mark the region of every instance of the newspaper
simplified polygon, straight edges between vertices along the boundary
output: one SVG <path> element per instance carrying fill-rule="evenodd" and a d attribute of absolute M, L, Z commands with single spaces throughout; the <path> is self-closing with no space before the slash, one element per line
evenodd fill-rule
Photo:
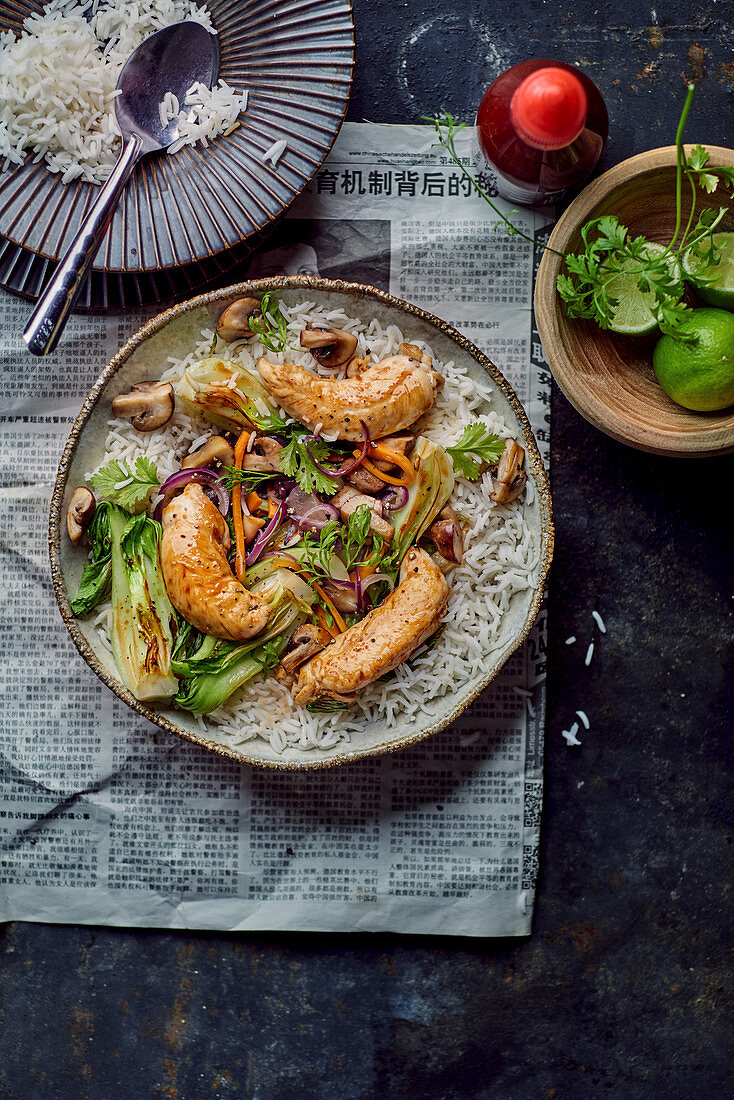
<path fill-rule="evenodd" d="M 58 460 L 73 420 L 101 367 L 154 310 L 120 316 L 72 318 L 56 354 L 41 361 L 28 355 L 21 339 L 29 304 L 0 290 L 0 547 L 2 551 L 0 658 L 2 792 L 0 796 L 0 920 L 218 929 L 362 930 L 478 936 L 523 935 L 531 930 L 542 794 L 545 624 L 542 613 L 529 641 L 507 664 L 501 675 L 453 727 L 404 752 L 331 770 L 296 774 L 242 766 L 172 737 L 132 713 L 93 675 L 72 644 L 55 605 L 47 558 L 47 514 Z M 264 248 L 239 276 L 307 272 L 368 282 L 423 306 L 449 321 L 487 352 L 512 383 L 527 411 L 542 451 L 548 451 L 550 380 L 532 327 L 531 294 L 538 247 L 495 230 L 496 217 L 434 140 L 430 127 L 345 124 L 328 160 Z M 523 211 L 513 216 L 538 241 L 549 231 L 550 213 Z M 471 163 L 471 136 L 459 135 L 463 163 Z"/>

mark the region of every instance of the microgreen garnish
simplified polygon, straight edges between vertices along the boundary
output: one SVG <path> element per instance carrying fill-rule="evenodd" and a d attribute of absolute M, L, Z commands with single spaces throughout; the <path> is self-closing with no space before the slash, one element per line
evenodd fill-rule
<path fill-rule="evenodd" d="M 147 504 L 151 490 L 159 488 L 160 484 L 156 465 L 153 461 L 143 456 L 138 456 L 133 470 L 124 460 L 111 460 L 92 475 L 91 483 L 100 496 L 117 504 L 126 510 L 135 513 L 141 511 Z"/>
<path fill-rule="evenodd" d="M 445 448 L 452 460 L 456 473 L 473 481 L 479 478 L 481 471 L 480 463 L 496 464 L 504 451 L 505 442 L 479 421 L 466 426 L 461 437 L 455 445 Z"/>
<path fill-rule="evenodd" d="M 268 291 L 263 295 L 260 308 L 260 316 L 256 315 L 249 318 L 249 325 L 252 332 L 257 336 L 264 347 L 273 352 L 283 352 L 288 348 L 287 335 L 288 322 L 282 313 L 277 299 Z"/>
<path fill-rule="evenodd" d="M 321 528 L 318 533 L 307 533 L 304 537 L 302 545 L 303 549 L 303 560 L 311 574 L 331 579 L 331 559 L 342 536 L 344 530 L 341 524 L 335 521 L 330 521 Z"/>
<path fill-rule="evenodd" d="M 518 236 L 535 245 L 534 239 L 522 230 L 512 221 L 510 217 L 499 208 L 480 181 L 467 170 L 455 148 L 456 135 L 466 127 L 466 123 L 458 122 L 450 113 L 439 117 L 427 116 L 422 116 L 424 121 L 433 124 L 438 140 L 435 144 L 439 144 L 445 148 L 451 158 L 479 196 L 486 202 L 499 218 L 509 236 Z"/>
<path fill-rule="evenodd" d="M 223 468 L 220 475 L 221 481 L 224 488 L 231 493 L 233 488 L 238 485 L 243 486 L 248 489 L 254 488 L 263 483 L 281 476 L 280 472 L 276 471 L 270 472 L 264 472 L 237 468 L 228 466 Z"/>
<path fill-rule="evenodd" d="M 252 657 L 261 664 L 261 674 L 263 679 L 267 679 L 270 673 L 280 662 L 280 650 L 274 639 L 264 643 L 252 651 Z"/>

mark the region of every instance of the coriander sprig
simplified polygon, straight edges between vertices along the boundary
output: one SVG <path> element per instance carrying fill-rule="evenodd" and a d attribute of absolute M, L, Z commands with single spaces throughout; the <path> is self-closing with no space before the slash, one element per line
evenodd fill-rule
<path fill-rule="evenodd" d="M 156 464 L 144 456 L 138 456 L 133 470 L 126 461 L 113 459 L 94 473 L 91 477 L 91 483 L 100 496 L 133 513 L 141 512 L 147 504 L 151 491 L 159 488 L 160 484 Z"/>
<path fill-rule="evenodd" d="M 734 190 L 734 169 L 710 166 L 710 153 L 698 143 L 687 156 L 683 144 L 683 134 L 696 86 L 689 84 L 676 135 L 676 223 L 670 242 L 662 249 L 649 250 L 650 241 L 643 236 L 631 237 L 627 228 L 611 215 L 590 220 L 581 228 L 582 250 L 576 254 L 563 254 L 545 244 L 540 247 L 564 258 L 567 272 L 557 276 L 557 289 L 569 317 L 591 319 L 603 328 L 610 328 L 618 300 L 607 288 L 615 276 L 624 272 L 626 279 L 635 278 L 641 293 L 652 293 L 651 309 L 662 332 L 685 339 L 678 327 L 691 310 L 681 299 L 681 282 L 676 276 L 677 266 L 685 251 L 692 250 L 698 258 L 697 278 L 705 283 L 707 270 L 715 266 L 721 256 L 713 240 L 713 231 L 726 213 L 726 207 L 707 208 L 697 213 L 698 188 L 712 195 L 722 183 Z M 510 236 L 518 236 L 533 244 L 537 243 L 502 211 L 479 181 L 464 165 L 456 150 L 456 136 L 466 126 L 447 113 L 440 117 L 424 116 L 424 120 L 433 124 L 438 140 L 476 192 L 498 216 Z M 689 184 L 692 206 L 683 228 L 683 181 Z"/>
<path fill-rule="evenodd" d="M 422 116 L 423 120 L 433 124 L 438 140 L 435 144 L 439 144 L 445 148 L 451 158 L 479 196 L 485 201 L 501 220 L 509 236 L 519 236 L 535 246 L 535 240 L 511 220 L 510 216 L 502 211 L 476 177 L 469 172 L 456 151 L 455 144 L 456 136 L 461 130 L 465 129 L 467 124 L 456 120 L 450 113 L 440 116 Z M 555 252 L 554 248 L 548 251 Z M 518 213 L 515 209 L 512 213 Z"/>
<path fill-rule="evenodd" d="M 628 230 L 613 216 L 591 219 L 581 230 L 583 249 L 579 254 L 565 256 L 567 273 L 557 276 L 557 289 L 569 317 L 591 319 L 604 329 L 611 327 L 618 299 L 607 289 L 615 275 L 624 272 L 626 278 L 635 277 L 639 292 L 652 294 L 650 308 L 664 334 L 692 341 L 697 337 L 681 334 L 679 326 L 692 310 L 681 298 L 682 287 L 677 272 L 681 259 L 688 250 L 694 250 L 701 261 L 701 273 L 705 281 L 707 269 L 717 264 L 720 254 L 713 241 L 713 231 L 726 213 L 726 207 L 706 208 L 696 215 L 698 187 L 710 195 L 716 191 L 720 182 L 734 187 L 734 170 L 710 166 L 710 153 L 698 143 L 687 156 L 683 144 L 683 134 L 695 87 L 690 83 L 676 134 L 676 221 L 671 239 L 664 248 L 651 249 L 649 240 L 643 236 L 631 237 Z M 683 222 L 683 181 L 688 183 L 691 194 L 691 207 L 685 227 L 681 230 Z"/>
<path fill-rule="evenodd" d="M 451 457 L 456 473 L 473 481 L 477 480 L 481 473 L 481 463 L 492 465 L 498 462 L 505 448 L 505 442 L 479 421 L 466 426 L 461 437 L 455 445 L 446 448 L 447 454 Z"/>

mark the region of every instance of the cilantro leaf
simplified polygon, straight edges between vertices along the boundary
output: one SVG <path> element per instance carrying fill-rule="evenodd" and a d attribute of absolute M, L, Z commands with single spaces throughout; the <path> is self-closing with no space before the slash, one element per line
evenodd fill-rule
<path fill-rule="evenodd" d="M 339 483 L 320 470 L 314 461 L 321 463 L 327 459 L 330 453 L 330 447 L 320 440 L 309 440 L 309 449 L 307 449 L 304 436 L 295 435 L 280 453 L 279 460 L 282 473 L 295 479 L 300 488 L 305 492 L 333 496 L 339 489 Z"/>
<path fill-rule="evenodd" d="M 481 472 L 481 465 L 472 456 L 481 461 L 490 464 L 498 462 L 504 450 L 505 444 L 496 434 L 490 432 L 486 426 L 479 421 L 466 426 L 462 436 L 456 444 L 445 449 L 451 458 L 457 473 L 471 480 L 477 480 Z"/>
<path fill-rule="evenodd" d="M 143 456 L 138 456 L 136 460 L 134 470 L 123 460 L 111 460 L 92 475 L 91 482 L 100 495 L 134 514 L 141 512 L 146 507 L 151 490 L 159 488 L 160 484 L 156 465 L 153 461 Z"/>
<path fill-rule="evenodd" d="M 688 167 L 695 171 L 700 171 L 707 165 L 710 158 L 708 151 L 701 145 L 697 144 L 690 152 L 687 158 L 687 163 Z"/>

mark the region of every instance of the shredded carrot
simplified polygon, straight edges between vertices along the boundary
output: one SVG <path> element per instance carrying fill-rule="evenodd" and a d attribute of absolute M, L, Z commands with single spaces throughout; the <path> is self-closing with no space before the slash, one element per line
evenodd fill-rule
<path fill-rule="evenodd" d="M 411 484 L 415 476 L 415 467 L 409 458 L 398 451 L 378 441 L 370 444 L 370 457 L 379 460 L 395 465 L 402 469 L 406 475 L 405 485 Z"/>
<path fill-rule="evenodd" d="M 347 630 L 346 623 L 332 602 L 326 594 L 322 587 L 315 579 L 310 582 L 314 589 L 322 599 L 333 616 L 339 632 L 343 632 Z"/>
<path fill-rule="evenodd" d="M 268 518 L 272 518 L 278 510 L 278 505 L 270 498 L 268 498 Z"/>
<path fill-rule="evenodd" d="M 246 556 L 241 495 L 241 485 L 238 483 L 233 486 L 232 493 L 233 522 L 235 537 L 235 573 L 240 582 L 244 584 L 246 565 L 245 560 Z M 235 470 L 241 470 L 246 447 L 251 434 L 245 430 L 240 435 L 235 445 L 234 452 L 234 466 Z"/>
<path fill-rule="evenodd" d="M 415 475 L 415 468 L 409 458 L 379 442 L 372 442 L 369 448 L 372 458 L 397 466 L 403 471 L 403 476 L 399 478 L 394 477 L 377 468 L 370 459 L 365 457 L 362 462 L 363 468 L 388 484 L 399 486 L 408 486 L 413 482 Z M 358 458 L 361 452 L 355 449 L 352 453 Z"/>
<path fill-rule="evenodd" d="M 391 485 L 407 487 L 412 482 L 413 478 L 405 474 L 401 477 L 394 477 L 381 470 L 373 464 L 370 460 L 365 458 L 362 464 L 363 468 L 384 482 Z"/>
<path fill-rule="evenodd" d="M 370 565 L 368 566 L 357 566 L 356 571 L 358 575 L 360 582 L 373 574 L 377 571 L 377 565 Z"/>
<path fill-rule="evenodd" d="M 262 504 L 262 499 L 254 489 L 248 496 L 246 502 L 248 510 L 252 514 L 258 511 Z"/>
<path fill-rule="evenodd" d="M 330 624 L 323 609 L 319 605 L 315 605 L 315 614 L 320 626 L 327 631 L 332 638 L 335 638 L 339 636 L 339 632 Z"/>

